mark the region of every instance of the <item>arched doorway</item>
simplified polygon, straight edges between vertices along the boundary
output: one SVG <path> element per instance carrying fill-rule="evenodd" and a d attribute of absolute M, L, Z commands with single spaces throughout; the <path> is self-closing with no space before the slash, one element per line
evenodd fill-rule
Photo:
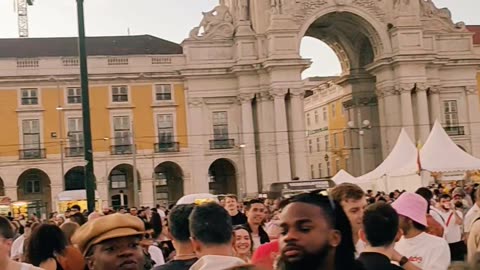
<path fill-rule="evenodd" d="M 139 192 L 140 190 L 134 190 L 133 179 L 133 166 L 128 164 L 120 164 L 112 169 L 109 175 L 109 189 L 110 203 L 112 207 L 116 209 L 122 206 L 125 207 L 133 207 L 134 192 Z M 140 189 L 140 175 L 137 170 L 138 188 Z"/>
<path fill-rule="evenodd" d="M 184 191 L 183 172 L 180 166 L 173 162 L 163 162 L 156 167 L 154 171 L 155 178 L 154 183 L 155 204 L 159 204 L 165 206 L 167 206 L 174 203 L 184 195 Z"/>
<path fill-rule="evenodd" d="M 215 194 L 237 194 L 237 180 L 236 171 L 235 167 L 231 161 L 221 158 L 223 159 L 218 159 L 211 164 L 209 168 L 209 176 L 210 180 L 209 183 L 209 187 L 210 193 Z"/>
<path fill-rule="evenodd" d="M 83 167 L 78 166 L 71 169 L 66 173 L 65 178 L 65 190 L 81 190 L 85 189 L 85 174 L 84 167 Z"/>
<path fill-rule="evenodd" d="M 22 207 L 22 211 L 26 211 L 29 213 L 27 214 L 36 213 L 37 215 L 42 214 L 46 214 L 51 211 L 53 207 L 51 199 L 51 184 L 50 180 L 48 176 L 44 171 L 37 169 L 29 169 L 22 173 L 18 179 L 17 184 L 17 193 L 18 201 L 23 201 L 27 202 L 24 209 Z M 21 212 L 25 214 L 27 213 Z"/>

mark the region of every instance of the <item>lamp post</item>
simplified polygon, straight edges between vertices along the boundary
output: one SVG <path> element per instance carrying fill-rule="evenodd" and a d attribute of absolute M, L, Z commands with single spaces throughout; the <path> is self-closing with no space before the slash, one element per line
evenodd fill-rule
<path fill-rule="evenodd" d="M 59 106 L 55 109 L 58 111 L 59 119 L 59 135 L 60 149 L 60 153 L 61 173 L 61 177 L 63 190 L 65 190 L 65 175 L 64 156 L 64 143 L 63 124 L 63 119 L 62 115 L 63 111 L 63 107 Z"/>
<path fill-rule="evenodd" d="M 349 121 L 347 126 L 351 129 L 358 129 L 359 138 L 358 139 L 360 159 L 360 175 L 364 175 L 365 173 L 365 158 L 364 139 L 365 129 L 369 129 L 371 128 L 369 120 L 364 120 L 362 121 L 361 111 L 359 107 L 357 107 L 357 115 L 358 127 L 355 127 L 355 125 L 353 121 Z"/>
<path fill-rule="evenodd" d="M 95 194 L 94 171 L 92 141 L 90 117 L 89 92 L 88 73 L 87 58 L 85 40 L 84 10 L 83 4 L 85 0 L 77 0 L 77 10 L 79 39 L 78 41 L 81 82 L 82 96 L 82 113 L 83 121 L 84 143 L 84 152 L 86 164 L 85 167 L 85 182 L 88 211 L 92 213 L 95 209 Z"/>

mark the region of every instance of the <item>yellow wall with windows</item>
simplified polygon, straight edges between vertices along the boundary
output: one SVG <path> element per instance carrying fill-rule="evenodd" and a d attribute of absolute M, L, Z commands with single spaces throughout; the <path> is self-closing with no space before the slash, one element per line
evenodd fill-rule
<path fill-rule="evenodd" d="M 348 150 L 345 149 L 346 144 L 343 133 L 347 126 L 347 111 L 344 110 L 342 100 L 334 100 L 328 104 L 328 110 L 329 116 L 328 120 L 329 136 L 329 143 L 330 147 L 329 152 L 329 160 L 331 168 L 331 174 L 334 175 L 341 169 L 345 169 L 346 165 L 345 158 L 348 157 Z M 340 159 L 340 168 L 336 168 L 336 159 Z M 337 145 L 334 144 L 335 140 L 335 135 L 337 139 Z"/>
<path fill-rule="evenodd" d="M 0 108 L 1 126 L 2 130 L 0 133 L 0 156 L 17 156 L 20 148 L 19 129 L 19 125 L 16 111 L 18 102 L 17 89 L 0 89 Z"/>
<path fill-rule="evenodd" d="M 37 110 L 30 112 L 38 115 L 38 119 L 43 119 L 42 142 L 47 155 L 58 155 L 60 151 L 60 132 L 59 128 L 60 114 L 62 114 L 63 136 L 65 140 L 63 147 L 68 147 L 67 135 L 68 137 L 67 115 L 73 107 L 65 104 L 65 85 L 60 88 L 54 87 L 39 87 L 40 105 L 41 110 Z M 131 106 L 127 106 L 126 110 L 131 110 L 133 115 L 136 143 L 139 150 L 147 150 L 152 149 L 157 140 L 155 125 L 154 111 L 152 106 L 154 95 L 154 84 L 150 83 L 129 85 Z M 22 149 L 20 137 L 22 132 L 19 128 L 19 113 L 20 95 L 17 88 L 0 89 L 0 116 L 2 117 L 1 126 L 3 130 L 0 134 L 0 157 L 13 157 L 18 160 L 19 149 Z M 111 106 L 110 97 L 111 93 L 109 85 L 91 85 L 89 93 L 90 99 L 92 139 L 94 152 L 109 152 L 113 141 L 103 139 L 112 137 Z M 185 90 L 183 83 L 175 83 L 172 88 L 176 116 L 175 120 L 176 136 L 175 141 L 180 142 L 180 147 L 184 148 L 188 146 L 186 115 Z M 60 105 L 65 109 L 60 112 L 56 109 Z M 81 116 L 81 112 L 78 108 L 74 110 Z M 56 133 L 57 138 L 52 138 L 52 133 Z"/>

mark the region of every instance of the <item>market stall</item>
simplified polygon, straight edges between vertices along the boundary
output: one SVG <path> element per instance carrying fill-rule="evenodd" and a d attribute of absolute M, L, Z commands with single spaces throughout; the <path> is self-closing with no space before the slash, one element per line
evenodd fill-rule
<path fill-rule="evenodd" d="M 79 205 L 83 212 L 83 210 L 87 209 L 86 190 L 70 190 L 68 191 L 64 191 L 59 193 L 56 198 L 57 202 L 57 209 L 60 213 L 64 213 L 67 209 L 74 205 Z M 102 208 L 102 203 L 99 195 L 97 191 L 95 191 L 95 201 L 96 199 L 95 208 L 99 210 L 101 206 Z"/>

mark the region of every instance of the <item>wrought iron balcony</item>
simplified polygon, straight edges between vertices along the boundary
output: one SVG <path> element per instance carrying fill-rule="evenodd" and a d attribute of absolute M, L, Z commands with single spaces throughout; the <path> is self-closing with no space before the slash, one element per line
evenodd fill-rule
<path fill-rule="evenodd" d="M 46 157 L 46 150 L 44 149 L 21 149 L 23 150 L 19 150 L 19 156 L 20 160 L 26 160 L 41 159 L 45 159 Z"/>
<path fill-rule="evenodd" d="M 449 136 L 460 136 L 465 135 L 465 131 L 464 126 L 447 126 L 446 125 L 445 130 Z"/>
<path fill-rule="evenodd" d="M 155 143 L 154 145 L 154 149 L 155 153 L 175 152 L 179 152 L 180 151 L 180 147 L 178 142 L 164 142 L 160 143 Z"/>
<path fill-rule="evenodd" d="M 231 149 L 235 147 L 235 143 L 234 139 L 213 139 L 215 140 L 210 140 L 210 148 L 211 150 L 226 149 Z"/>
<path fill-rule="evenodd" d="M 132 154 L 133 150 L 132 152 L 133 148 L 131 144 L 129 145 L 114 145 L 110 146 L 111 155 L 127 155 Z"/>
<path fill-rule="evenodd" d="M 84 148 L 83 146 L 81 147 L 66 147 L 65 150 L 65 156 L 68 157 L 80 157 L 84 156 Z"/>

